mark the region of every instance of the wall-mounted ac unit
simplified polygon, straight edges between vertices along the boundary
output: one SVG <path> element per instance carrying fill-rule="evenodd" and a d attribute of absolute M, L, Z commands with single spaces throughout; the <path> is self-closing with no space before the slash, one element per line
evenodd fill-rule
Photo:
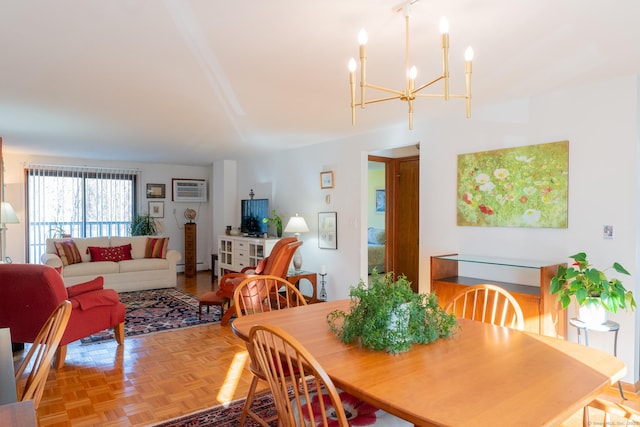
<path fill-rule="evenodd" d="M 195 179 L 174 179 L 172 181 L 172 200 L 175 202 L 207 202 L 207 184 L 205 180 Z"/>

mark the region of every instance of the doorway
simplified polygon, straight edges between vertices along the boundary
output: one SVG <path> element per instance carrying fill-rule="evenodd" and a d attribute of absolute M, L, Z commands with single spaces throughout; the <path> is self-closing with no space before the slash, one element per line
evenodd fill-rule
<path fill-rule="evenodd" d="M 393 272 L 396 276 L 404 274 L 411 283 L 414 291 L 418 293 L 419 261 L 419 154 L 399 157 L 369 155 L 369 196 L 367 238 L 369 272 L 376 266 L 378 272 Z M 401 151 L 406 155 L 406 150 Z"/>

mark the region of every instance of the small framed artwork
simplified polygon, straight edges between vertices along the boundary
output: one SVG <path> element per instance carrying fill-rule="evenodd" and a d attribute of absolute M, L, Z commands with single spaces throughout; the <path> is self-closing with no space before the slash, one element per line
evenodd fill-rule
<path fill-rule="evenodd" d="M 327 189 L 334 188 L 334 182 L 333 171 L 327 171 L 325 172 L 321 172 L 320 175 L 320 181 L 321 189 Z"/>
<path fill-rule="evenodd" d="M 378 213 L 385 213 L 386 209 L 385 189 L 376 189 L 375 192 L 375 212 Z"/>
<path fill-rule="evenodd" d="M 165 197 L 165 184 L 147 184 L 146 187 L 146 192 L 147 198 L 159 198 L 164 199 Z"/>
<path fill-rule="evenodd" d="M 149 201 L 148 204 L 149 209 L 149 213 L 152 218 L 164 218 L 164 202 L 162 201 Z"/>
<path fill-rule="evenodd" d="M 320 212 L 318 215 L 318 244 L 320 249 L 337 249 L 337 212 Z"/>

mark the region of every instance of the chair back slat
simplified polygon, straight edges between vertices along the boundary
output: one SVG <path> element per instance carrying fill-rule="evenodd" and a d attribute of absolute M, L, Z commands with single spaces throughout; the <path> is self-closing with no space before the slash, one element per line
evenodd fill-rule
<path fill-rule="evenodd" d="M 335 421 L 327 419 L 327 403 L 324 398 L 318 396 L 314 398 L 313 394 L 322 393 L 331 403 L 334 409 L 338 425 L 342 427 L 348 427 L 348 422 L 338 392 L 330 378 L 317 361 L 298 341 L 285 331 L 277 327 L 263 324 L 255 326 L 251 329 L 249 339 L 254 350 L 256 359 L 264 373 L 274 398 L 279 424 L 284 427 L 292 427 L 302 425 L 327 426 L 334 425 Z M 293 399 L 289 395 L 290 389 L 293 394 Z"/>
<path fill-rule="evenodd" d="M 20 364 L 15 374 L 16 384 L 19 389 L 23 382 L 22 391 L 18 390 L 18 401 L 34 400 L 34 407 L 37 409 L 39 405 L 53 360 L 56 351 L 64 333 L 70 317 L 72 309 L 71 301 L 63 300 L 50 315 L 42 327 L 26 355 Z M 24 379 L 23 377 L 28 367 L 30 370 Z"/>
<path fill-rule="evenodd" d="M 521 309 L 514 297 L 502 288 L 495 285 L 487 284 L 481 284 L 479 285 L 469 286 L 454 296 L 444 310 L 448 313 L 453 313 L 458 317 L 512 328 L 522 330 L 524 329 L 524 317 Z"/>

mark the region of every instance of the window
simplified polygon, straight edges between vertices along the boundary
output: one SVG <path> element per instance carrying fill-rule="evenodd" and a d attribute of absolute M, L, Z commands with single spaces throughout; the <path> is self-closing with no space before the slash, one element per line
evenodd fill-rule
<path fill-rule="evenodd" d="M 130 235 L 130 224 L 134 213 L 137 173 L 132 170 L 124 170 L 30 165 L 26 170 L 27 182 L 28 262 L 37 263 L 45 251 L 47 238 L 71 237 L 124 236 Z"/>

